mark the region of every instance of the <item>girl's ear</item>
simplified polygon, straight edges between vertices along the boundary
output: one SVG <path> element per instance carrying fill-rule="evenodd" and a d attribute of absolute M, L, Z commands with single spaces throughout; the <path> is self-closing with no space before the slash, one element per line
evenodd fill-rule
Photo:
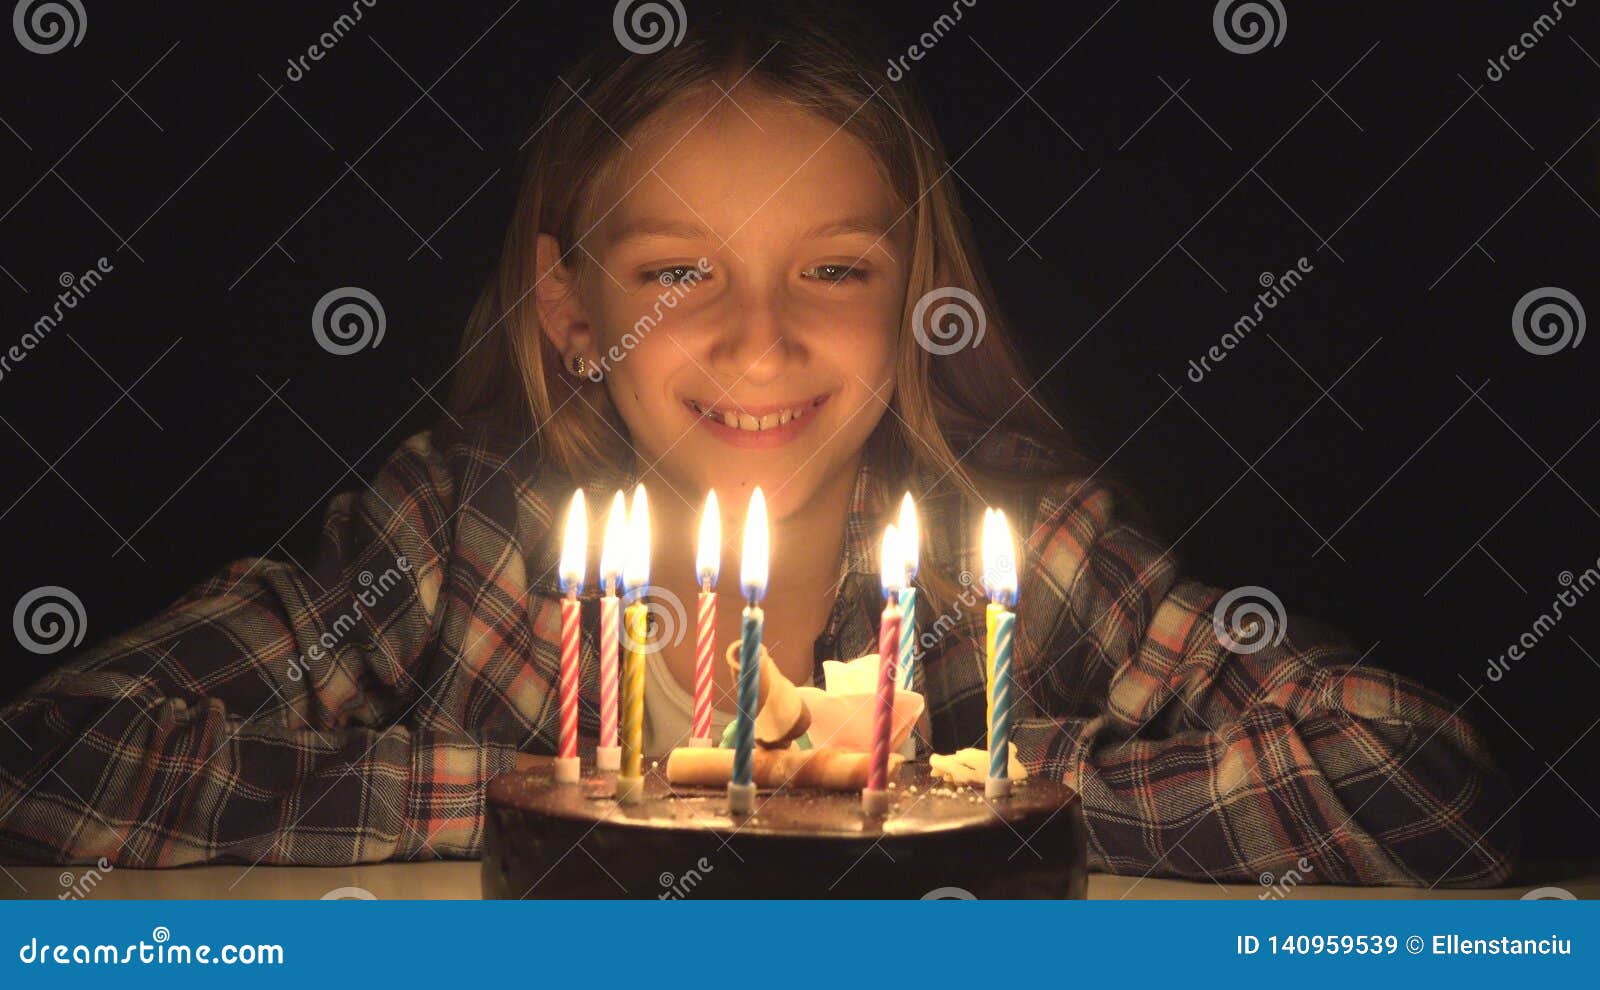
<path fill-rule="evenodd" d="M 552 235 L 540 233 L 536 245 L 536 267 L 539 274 L 533 293 L 541 327 L 562 357 L 563 363 L 570 370 L 574 358 L 581 356 L 593 367 L 598 367 L 597 343 L 581 300 L 575 275 L 563 260 L 559 242 Z"/>

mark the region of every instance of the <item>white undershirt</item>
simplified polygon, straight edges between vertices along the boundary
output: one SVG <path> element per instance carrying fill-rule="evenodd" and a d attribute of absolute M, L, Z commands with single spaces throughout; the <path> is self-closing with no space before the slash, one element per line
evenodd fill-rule
<path fill-rule="evenodd" d="M 662 653 L 658 651 L 647 655 L 645 663 L 646 686 L 643 732 L 643 754 L 650 759 L 664 758 L 674 747 L 687 745 L 691 735 L 693 711 L 693 696 L 676 681 Z M 720 742 L 727 725 L 734 720 L 734 713 L 722 711 L 713 706 L 711 740 L 714 745 Z"/>

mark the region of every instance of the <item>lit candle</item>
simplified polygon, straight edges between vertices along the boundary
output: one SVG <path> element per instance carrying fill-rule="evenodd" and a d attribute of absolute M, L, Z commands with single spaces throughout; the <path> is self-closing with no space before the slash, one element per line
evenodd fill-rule
<path fill-rule="evenodd" d="M 716 594 L 715 589 L 720 565 L 721 533 L 718 501 L 714 490 L 708 490 L 700 524 L 696 568 L 699 583 L 693 711 L 690 747 L 708 747 L 712 745 L 712 700 L 715 644 Z"/>
<path fill-rule="evenodd" d="M 897 599 L 905 574 L 900 537 L 896 525 L 890 524 L 885 529 L 881 549 L 881 581 L 886 603 L 881 615 L 879 643 L 879 671 L 874 724 L 867 785 L 862 794 L 862 808 L 866 814 L 881 815 L 888 810 L 887 777 L 889 742 L 892 728 L 897 655 L 901 641 L 900 634 L 902 613 Z"/>
<path fill-rule="evenodd" d="M 628 804 L 642 799 L 642 748 L 645 682 L 645 663 L 648 616 L 646 600 L 649 579 L 650 533 L 647 495 L 642 483 L 635 488 L 629 512 L 627 549 L 623 569 L 624 582 L 628 592 L 637 596 L 625 609 L 626 651 L 622 681 L 622 763 L 618 783 L 618 799 Z"/>
<path fill-rule="evenodd" d="M 986 783 L 986 797 L 993 799 L 1006 796 L 1010 789 L 1008 771 L 1011 724 L 1013 631 L 1016 616 L 1009 608 L 1016 603 L 1018 583 L 1013 539 L 1003 511 L 992 510 L 986 513 L 982 537 L 983 579 L 990 601 L 986 614 L 989 649 L 989 709 L 988 732 L 989 768 Z"/>
<path fill-rule="evenodd" d="M 753 775 L 754 721 L 759 708 L 760 656 L 764 617 L 759 603 L 764 594 L 768 576 L 769 541 L 766 506 L 762 491 L 758 486 L 752 493 L 745 522 L 741 560 L 741 592 L 747 604 L 742 613 L 739 675 L 737 696 L 738 706 L 735 725 L 735 747 L 732 775 L 728 788 L 728 807 L 731 814 L 748 814 L 753 811 L 755 790 Z"/>
<path fill-rule="evenodd" d="M 561 605 L 561 634 L 559 680 L 559 735 L 554 777 L 560 783 L 578 783 L 580 774 L 577 739 L 578 733 L 578 703 L 580 674 L 579 651 L 581 632 L 579 595 L 582 591 L 586 569 L 587 513 L 583 489 L 574 492 L 567 517 L 559 569 L 559 582 L 564 595 Z"/>
<path fill-rule="evenodd" d="M 621 765 L 618 723 L 619 715 L 619 664 L 618 641 L 620 619 L 618 589 L 622 576 L 622 565 L 627 539 L 627 509 L 625 496 L 618 490 L 614 495 L 605 528 L 600 565 L 600 575 L 603 594 L 600 601 L 600 735 L 596 759 L 597 768 L 603 771 L 618 771 Z"/>
<path fill-rule="evenodd" d="M 912 690 L 915 659 L 916 624 L 915 612 L 916 590 L 913 584 L 919 564 L 920 529 L 916 509 L 910 493 L 906 492 L 903 497 L 897 525 L 900 553 L 905 565 L 905 582 L 899 593 L 899 603 L 902 616 L 901 620 L 899 646 L 899 687 Z"/>

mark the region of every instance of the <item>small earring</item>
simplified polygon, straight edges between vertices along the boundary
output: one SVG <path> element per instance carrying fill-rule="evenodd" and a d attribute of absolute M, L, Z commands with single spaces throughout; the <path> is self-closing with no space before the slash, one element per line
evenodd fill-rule
<path fill-rule="evenodd" d="M 582 354 L 574 354 L 568 363 L 568 368 L 574 377 L 582 378 L 585 377 L 588 371 L 588 361 Z"/>

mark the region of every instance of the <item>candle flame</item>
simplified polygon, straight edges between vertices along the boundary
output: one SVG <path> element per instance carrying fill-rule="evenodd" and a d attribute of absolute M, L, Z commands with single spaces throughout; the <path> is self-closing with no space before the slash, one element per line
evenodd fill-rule
<path fill-rule="evenodd" d="M 981 541 L 983 569 L 983 584 L 991 600 L 1009 606 L 1016 602 L 1018 584 L 1015 551 L 1011 532 L 1003 511 L 991 508 L 985 510 Z"/>
<path fill-rule="evenodd" d="M 746 601 L 759 602 L 763 596 L 768 581 L 769 559 L 769 538 L 767 512 L 764 495 L 758 485 L 752 493 L 745 521 L 741 559 L 741 589 Z"/>
<path fill-rule="evenodd" d="M 882 537 L 880 553 L 882 586 L 886 597 L 894 597 L 903 586 L 907 569 L 904 558 L 904 542 L 896 525 L 891 523 L 886 526 Z"/>
<path fill-rule="evenodd" d="M 903 561 L 907 586 L 915 577 L 919 566 L 920 529 L 917 511 L 909 490 L 903 496 L 900 507 L 897 528 L 900 536 L 899 540 L 900 554 Z"/>
<path fill-rule="evenodd" d="M 628 523 L 626 499 L 622 491 L 618 490 L 614 494 L 605 526 L 600 563 L 600 577 L 602 592 L 614 592 L 621 577 L 628 533 Z"/>
<path fill-rule="evenodd" d="M 574 493 L 567 516 L 559 566 L 559 582 L 563 593 L 582 594 L 587 560 L 587 509 L 583 489 L 579 488 Z"/>
<path fill-rule="evenodd" d="M 650 554 L 650 530 L 648 501 L 645 486 L 639 483 L 634 490 L 627 521 L 628 534 L 623 569 L 624 583 L 630 591 L 646 587 L 649 582 Z"/>
<path fill-rule="evenodd" d="M 697 575 L 702 586 L 715 586 L 719 573 L 721 546 L 721 532 L 719 506 L 715 490 L 708 490 L 700 524 L 696 566 Z"/>

